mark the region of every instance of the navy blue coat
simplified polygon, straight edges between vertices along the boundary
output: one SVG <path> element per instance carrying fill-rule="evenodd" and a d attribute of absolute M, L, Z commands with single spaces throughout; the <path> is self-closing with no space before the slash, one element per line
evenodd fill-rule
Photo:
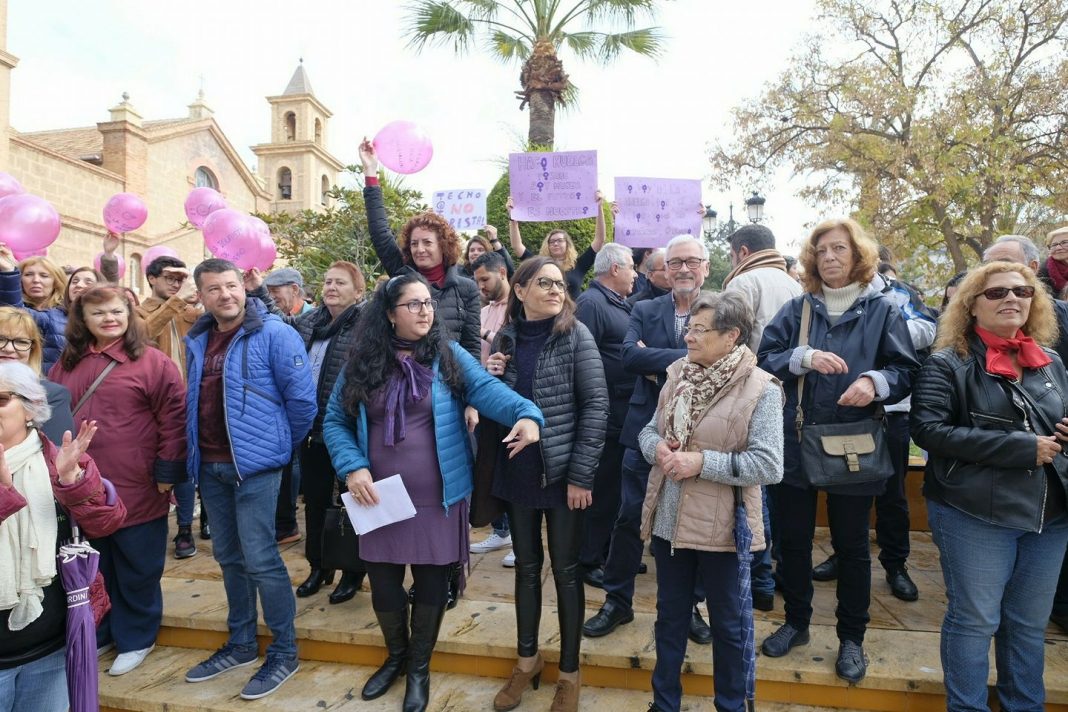
<path fill-rule="evenodd" d="M 632 307 L 621 297 L 594 280 L 586 291 L 578 297 L 575 317 L 586 326 L 596 342 L 602 361 L 609 399 L 609 413 L 606 436 L 616 438 L 621 431 L 635 383 L 634 375 L 624 372 L 622 357 L 623 342 L 629 325 Z"/>
<path fill-rule="evenodd" d="M 688 354 L 682 337 L 676 338 L 674 326 L 675 309 L 673 296 L 670 292 L 660 297 L 634 304 L 622 349 L 622 360 L 625 371 L 637 377 L 620 437 L 620 443 L 625 447 L 639 451 L 638 434 L 652 418 L 656 409 L 660 392 L 666 381 L 666 369 L 672 363 Z M 639 345 L 640 340 L 645 347 Z"/>
<path fill-rule="evenodd" d="M 873 416 L 880 402 L 895 403 L 907 396 L 920 365 L 905 322 L 896 305 L 869 287 L 831 327 L 823 299 L 809 294 L 794 298 L 786 303 L 765 329 L 758 351 L 759 366 L 781 380 L 786 397 L 784 412 L 784 483 L 799 487 L 809 487 L 800 463 L 800 450 L 795 421 L 797 405 L 797 381 L 803 371 L 798 343 L 802 306 L 806 299 L 813 306 L 808 344 L 812 349 L 832 352 L 846 361 L 850 370 L 845 374 L 823 375 L 811 369 L 805 373 L 803 404 L 805 423 L 821 424 L 859 421 Z M 853 382 L 863 374 L 870 374 L 878 392 L 875 402 L 864 408 L 838 406 L 837 401 Z M 865 495 L 882 493 L 884 482 L 828 488 L 831 493 Z"/>
<path fill-rule="evenodd" d="M 47 374 L 51 368 L 59 359 L 66 344 L 65 331 L 67 320 L 67 312 L 61 307 L 52 307 L 48 309 L 40 310 L 24 305 L 20 271 L 16 268 L 13 272 L 0 272 L 0 304 L 25 309 L 34 319 L 43 339 L 43 358 L 42 373 Z"/>

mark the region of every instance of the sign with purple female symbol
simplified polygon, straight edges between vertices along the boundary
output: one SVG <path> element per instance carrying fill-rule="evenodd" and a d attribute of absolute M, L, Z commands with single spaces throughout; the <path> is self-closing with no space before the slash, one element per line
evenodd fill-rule
<path fill-rule="evenodd" d="M 614 223 L 614 241 L 624 245 L 634 247 L 662 247 L 679 234 L 690 234 L 701 239 L 701 181 L 696 179 L 668 179 L 633 177 L 616 177 L 614 198 L 618 208 Z"/>
<path fill-rule="evenodd" d="M 511 216 L 516 221 L 537 222 L 582 219 L 596 217 L 597 163 L 596 151 L 514 153 L 509 156 L 510 189 L 514 204 Z"/>
<path fill-rule="evenodd" d="M 454 189 L 435 191 L 433 195 L 433 210 L 445 218 L 456 231 L 477 231 L 487 224 L 486 211 L 486 201 L 487 191 L 480 189 Z"/>

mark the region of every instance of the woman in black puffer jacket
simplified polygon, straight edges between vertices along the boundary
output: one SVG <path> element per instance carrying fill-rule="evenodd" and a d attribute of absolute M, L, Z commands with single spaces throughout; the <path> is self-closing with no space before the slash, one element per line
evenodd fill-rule
<path fill-rule="evenodd" d="M 515 273 L 505 324 L 497 335 L 495 352 L 487 359 L 487 368 L 520 394 L 534 401 L 545 417 L 539 448 L 528 448 L 513 459 L 500 461 L 493 481 L 493 494 L 506 502 L 516 560 L 515 589 L 519 659 L 510 680 L 493 701 L 495 709 L 504 710 L 517 706 L 527 685 L 539 682 L 543 661 L 537 649 L 543 555 L 541 531 L 543 517 L 548 529 L 549 552 L 557 594 L 561 636 L 560 675 L 552 710 L 577 710 L 579 686 L 578 660 L 585 601 L 578 560 L 583 528 L 583 512 L 592 502 L 593 479 L 604 444 L 608 402 L 607 388 L 598 346 L 587 328 L 576 320 L 562 271 L 550 257 L 534 257 L 523 262 Z"/>

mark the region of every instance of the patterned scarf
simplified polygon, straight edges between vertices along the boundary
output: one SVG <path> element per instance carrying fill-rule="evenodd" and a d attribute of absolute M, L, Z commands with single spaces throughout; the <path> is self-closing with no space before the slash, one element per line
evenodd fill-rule
<path fill-rule="evenodd" d="M 399 441 L 403 441 L 406 436 L 406 404 L 420 401 L 429 393 L 434 377 L 433 370 L 419 363 L 410 355 L 402 356 L 398 354 L 397 359 L 399 368 L 394 371 L 386 385 L 385 398 L 386 421 L 385 426 L 385 444 L 391 448 Z M 394 336 L 391 340 L 394 350 L 414 350 L 415 342 L 409 342 Z"/>
<path fill-rule="evenodd" d="M 677 385 L 667 405 L 666 438 L 680 443 L 680 449 L 686 450 L 702 411 L 708 407 L 714 397 L 728 382 L 741 361 L 747 347 L 743 344 L 737 344 L 732 351 L 708 367 L 703 366 L 687 359 Z"/>

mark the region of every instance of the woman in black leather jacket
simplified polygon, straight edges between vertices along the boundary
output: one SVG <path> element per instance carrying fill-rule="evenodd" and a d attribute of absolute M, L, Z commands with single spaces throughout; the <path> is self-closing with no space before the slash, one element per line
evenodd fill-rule
<path fill-rule="evenodd" d="M 1041 710 L 1045 695 L 1043 683 L 1044 633 L 1068 539 L 1068 461 L 1061 447 L 1068 438 L 1068 375 L 1056 352 L 1046 347 L 1057 338 L 1057 322 L 1051 299 L 1028 266 L 996 261 L 974 270 L 964 279 L 941 319 L 935 353 L 926 361 L 912 393 L 911 432 L 916 443 L 930 453 L 924 486 L 931 532 L 939 549 L 948 602 L 940 641 L 948 710 L 987 710 L 988 653 L 991 636 L 995 640 L 998 694 L 1002 709 Z"/>
<path fill-rule="evenodd" d="M 578 662 L 585 602 L 578 560 L 583 530 L 583 512 L 592 502 L 593 477 L 604 445 L 608 403 L 607 388 L 598 346 L 585 326 L 574 318 L 574 308 L 561 269 L 551 258 L 538 256 L 525 260 L 515 272 L 505 324 L 497 335 L 495 352 L 487 359 L 487 369 L 541 409 L 545 419 L 539 448 L 528 448 L 513 459 L 499 462 L 494 476 L 493 494 L 506 502 L 516 560 L 515 593 L 519 660 L 508 683 L 494 699 L 495 710 L 510 710 L 517 706 L 528 684 L 537 688 L 544 663 L 537 647 L 541 600 L 541 574 L 543 562 L 542 521 L 546 520 L 551 565 L 556 586 L 561 643 L 559 680 L 552 710 L 577 710 L 580 684 Z"/>

